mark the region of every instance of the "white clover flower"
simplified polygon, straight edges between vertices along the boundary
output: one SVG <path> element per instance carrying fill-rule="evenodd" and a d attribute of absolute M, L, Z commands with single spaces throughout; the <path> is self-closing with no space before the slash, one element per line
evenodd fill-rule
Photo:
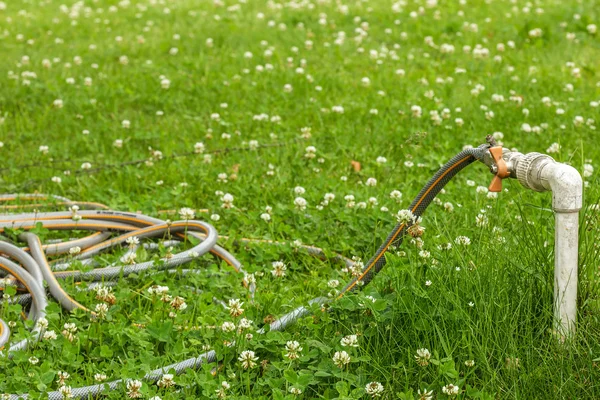
<path fill-rule="evenodd" d="M 396 216 L 399 223 L 403 223 L 406 224 L 410 223 L 414 223 L 416 219 L 414 215 L 410 210 L 404 209 L 403 210 L 399 210 Z"/>
<path fill-rule="evenodd" d="M 47 328 L 48 328 L 49 324 L 48 320 L 46 318 L 42 317 L 37 320 L 35 325 L 35 329 L 43 330 Z"/>
<path fill-rule="evenodd" d="M 354 335 L 349 335 L 342 338 L 340 342 L 340 344 L 344 347 L 358 347 L 358 339 L 357 335 L 352 334 Z"/>
<path fill-rule="evenodd" d="M 415 359 L 418 365 L 423 366 L 427 366 L 431 357 L 431 354 L 428 349 L 424 348 L 421 348 L 416 351 Z"/>
<path fill-rule="evenodd" d="M 531 38 L 538 38 L 542 36 L 543 35 L 543 31 L 539 28 L 537 28 L 530 30 L 529 33 L 528 33 Z"/>
<path fill-rule="evenodd" d="M 367 394 L 371 396 L 373 398 L 380 397 L 384 391 L 384 389 L 383 385 L 379 382 L 370 382 L 365 386 L 365 390 Z"/>
<path fill-rule="evenodd" d="M 72 255 L 76 255 L 80 253 L 81 252 L 81 248 L 78 246 L 74 246 L 69 249 L 69 254 Z"/>
<path fill-rule="evenodd" d="M 445 202 L 443 205 L 444 209 L 448 212 L 452 212 L 454 211 L 454 207 L 452 203 L 448 202 Z"/>
<path fill-rule="evenodd" d="M 127 390 L 127 394 L 129 398 L 138 398 L 142 397 L 142 395 L 139 391 L 143 385 L 141 381 L 137 380 L 128 380 L 126 386 Z"/>
<path fill-rule="evenodd" d="M 201 142 L 196 142 L 194 146 L 194 153 L 199 154 L 204 152 L 205 150 L 205 145 Z"/>
<path fill-rule="evenodd" d="M 459 387 L 451 383 L 447 385 L 442 387 L 442 392 L 447 395 L 450 396 L 454 396 L 458 395 L 460 389 Z"/>
<path fill-rule="evenodd" d="M 194 210 L 190 208 L 184 207 L 179 210 L 179 214 L 181 219 L 186 221 L 191 220 L 195 218 L 195 212 Z"/>
<path fill-rule="evenodd" d="M 430 258 L 431 254 L 430 252 L 425 250 L 421 250 L 419 253 L 419 257 L 423 258 L 425 259 Z"/>
<path fill-rule="evenodd" d="M 121 258 L 122 262 L 126 264 L 132 265 L 136 263 L 137 254 L 134 252 L 128 252 Z"/>
<path fill-rule="evenodd" d="M 221 201 L 223 202 L 222 207 L 225 208 L 232 208 L 233 206 L 234 196 L 228 193 L 227 193 L 222 196 Z"/>
<path fill-rule="evenodd" d="M 328 282 L 328 287 L 333 288 L 334 288 L 338 287 L 340 283 L 339 280 L 334 279 L 329 281 Z"/>
<path fill-rule="evenodd" d="M 58 375 L 58 379 L 56 382 L 60 385 L 64 385 L 65 381 L 70 377 L 70 373 L 64 371 L 60 371 L 56 374 Z"/>
<path fill-rule="evenodd" d="M 170 302 L 170 306 L 174 309 L 178 311 L 182 311 L 186 309 L 187 307 L 187 303 L 186 303 L 184 298 L 179 296 L 175 296 Z"/>
<path fill-rule="evenodd" d="M 337 351 L 339 352 L 335 352 L 334 356 L 332 358 L 334 364 L 340 368 L 342 368 L 346 366 L 346 365 L 350 363 L 351 359 L 350 355 L 345 351 Z"/>
<path fill-rule="evenodd" d="M 257 283 L 256 282 L 256 278 L 254 274 L 245 274 L 243 281 L 245 285 L 249 286 L 249 285 Z"/>
<path fill-rule="evenodd" d="M 555 142 L 556 143 L 552 143 L 547 149 L 546 152 L 549 153 L 556 153 L 560 152 L 560 144 Z"/>
<path fill-rule="evenodd" d="M 228 302 L 228 308 L 229 312 L 232 317 L 237 317 L 243 314 L 244 310 L 241 305 L 245 304 L 239 300 L 241 299 L 230 299 Z"/>
<path fill-rule="evenodd" d="M 236 327 L 234 323 L 227 321 L 221 325 L 221 329 L 222 331 L 227 333 L 235 331 Z"/>
<path fill-rule="evenodd" d="M 95 312 L 99 318 L 104 318 L 106 315 L 109 309 L 108 304 L 104 303 L 100 303 L 95 306 Z"/>
<path fill-rule="evenodd" d="M 67 399 L 69 398 L 73 398 L 72 390 L 71 386 L 68 386 L 64 385 L 59 388 L 59 391 L 63 397 L 63 398 Z"/>
<path fill-rule="evenodd" d="M 138 237 L 136 236 L 131 236 L 127 238 L 125 242 L 130 246 L 128 247 L 133 247 L 139 245 L 140 241 Z"/>
<path fill-rule="evenodd" d="M 58 336 L 57 335 L 55 331 L 51 330 L 46 330 L 43 335 L 43 339 L 48 341 L 52 340 L 56 340 Z"/>
<path fill-rule="evenodd" d="M 424 388 L 422 392 L 421 389 L 418 389 L 417 393 L 419 397 L 417 398 L 420 400 L 432 400 L 433 398 L 433 391 L 428 391 L 425 389 Z"/>
<path fill-rule="evenodd" d="M 483 214 L 478 214 L 476 217 L 476 226 L 478 227 L 482 227 L 487 226 L 489 221 L 488 220 L 487 216 L 486 216 Z"/>
<path fill-rule="evenodd" d="M 272 265 L 273 269 L 271 271 L 272 275 L 277 278 L 280 278 L 285 276 L 287 268 L 285 264 L 280 261 L 276 261 L 272 263 Z"/>
<path fill-rule="evenodd" d="M 287 390 L 292 394 L 296 396 L 302 394 L 302 390 L 299 388 L 292 386 Z"/>
<path fill-rule="evenodd" d="M 466 236 L 459 236 L 455 238 L 455 244 L 467 246 L 471 244 L 471 239 Z"/>
<path fill-rule="evenodd" d="M 313 146 L 307 146 L 305 150 L 305 154 L 304 156 L 305 158 L 312 159 L 316 157 L 316 155 L 317 149 Z"/>
<path fill-rule="evenodd" d="M 174 376 L 173 374 L 164 374 L 157 382 L 157 386 L 161 388 L 169 388 L 175 385 Z"/>
<path fill-rule="evenodd" d="M 397 190 L 393 190 L 390 194 L 390 198 L 391 198 L 395 200 L 399 203 L 402 197 L 402 193 L 401 192 Z"/>
<path fill-rule="evenodd" d="M 413 117 L 417 118 L 421 118 L 422 114 L 422 109 L 421 107 L 417 105 L 413 105 L 412 107 L 411 105 L 411 112 Z"/>
<path fill-rule="evenodd" d="M 303 195 L 306 191 L 303 187 L 299 186 L 296 186 L 294 189 L 294 193 L 297 195 Z"/>
<path fill-rule="evenodd" d="M 253 368 L 256 364 L 255 362 L 259 359 L 256 357 L 254 352 L 250 350 L 244 350 L 240 355 L 237 360 L 243 365 L 241 366 L 245 369 L 249 369 Z"/>
<path fill-rule="evenodd" d="M 298 354 L 302 351 L 302 347 L 297 341 L 293 341 L 289 340 L 285 345 L 285 350 L 288 352 L 284 355 L 291 360 L 295 360 L 299 358 L 301 354 Z"/>
<path fill-rule="evenodd" d="M 271 220 L 271 215 L 267 213 L 262 213 L 260 216 L 260 217 L 263 221 L 268 222 Z"/>
<path fill-rule="evenodd" d="M 243 330 L 244 329 L 251 329 L 252 327 L 253 321 L 249 319 L 245 318 L 242 318 L 239 322 L 238 327 Z"/>
<path fill-rule="evenodd" d="M 365 299 L 366 299 L 372 302 L 372 303 L 376 303 L 376 299 L 373 296 L 367 295 L 366 294 Z"/>
<path fill-rule="evenodd" d="M 148 288 L 148 293 L 152 295 L 162 295 L 168 293 L 169 289 L 167 286 L 154 285 Z"/>
<path fill-rule="evenodd" d="M 296 197 L 294 201 L 294 204 L 297 209 L 301 210 L 305 210 L 307 206 L 308 203 L 307 202 L 303 197 Z"/>
<path fill-rule="evenodd" d="M 107 375 L 105 374 L 100 373 L 96 373 L 95 375 L 94 373 L 94 380 L 97 382 L 101 382 L 107 379 Z"/>
<path fill-rule="evenodd" d="M 371 177 L 366 180 L 365 185 L 368 186 L 373 187 L 377 185 L 377 180 L 375 178 Z"/>

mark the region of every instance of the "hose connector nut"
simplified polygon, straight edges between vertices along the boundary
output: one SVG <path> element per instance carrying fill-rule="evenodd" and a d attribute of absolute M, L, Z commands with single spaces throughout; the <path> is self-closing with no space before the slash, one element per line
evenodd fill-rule
<path fill-rule="evenodd" d="M 532 152 L 524 155 L 517 160 L 516 167 L 516 176 L 519 182 L 525 187 L 534 191 L 540 192 L 548 190 L 542 183 L 539 174 L 542 169 L 542 165 L 537 165 L 541 163 L 545 164 L 551 162 L 555 162 L 553 158 L 547 155 L 535 152 Z"/>

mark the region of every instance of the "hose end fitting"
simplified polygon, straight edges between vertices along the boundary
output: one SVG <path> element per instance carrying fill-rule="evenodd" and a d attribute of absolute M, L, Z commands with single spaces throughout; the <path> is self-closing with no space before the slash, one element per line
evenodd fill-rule
<path fill-rule="evenodd" d="M 544 164 L 555 162 L 553 158 L 547 155 L 535 152 L 534 152 L 523 155 L 516 160 L 515 172 L 518 180 L 524 187 L 539 192 L 546 191 L 550 189 L 545 187 L 544 188 L 540 174 L 543 169 Z"/>

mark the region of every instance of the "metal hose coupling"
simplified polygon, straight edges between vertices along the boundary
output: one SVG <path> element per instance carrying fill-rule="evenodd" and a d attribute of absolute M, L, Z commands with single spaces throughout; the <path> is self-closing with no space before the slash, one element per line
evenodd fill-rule
<path fill-rule="evenodd" d="M 555 212 L 576 212 L 582 208 L 582 179 L 578 171 L 572 166 L 558 162 L 548 155 L 535 152 L 524 154 L 497 146 L 491 146 L 482 162 L 487 165 L 495 176 L 489 187 L 490 191 L 500 191 L 502 187 L 501 180 L 508 177 L 515 178 L 526 188 L 537 192 L 552 191 L 552 207 Z"/>

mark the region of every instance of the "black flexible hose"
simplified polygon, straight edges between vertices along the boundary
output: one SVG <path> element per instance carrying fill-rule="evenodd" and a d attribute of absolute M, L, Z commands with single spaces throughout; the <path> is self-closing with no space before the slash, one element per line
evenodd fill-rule
<path fill-rule="evenodd" d="M 466 149 L 460 152 L 440 168 L 421 190 L 409 207 L 415 219 L 421 216 L 436 196 L 452 178 L 468 165 L 477 160 L 482 160 L 489 146 L 488 144 L 483 144 L 478 147 Z M 385 252 L 392 246 L 397 247 L 402 243 L 404 236 L 406 232 L 413 222 L 399 222 L 363 269 L 360 275 L 356 277 L 342 289 L 338 297 L 342 297 L 347 292 L 355 290 L 359 286 L 363 286 L 369 283 L 386 264 Z"/>

